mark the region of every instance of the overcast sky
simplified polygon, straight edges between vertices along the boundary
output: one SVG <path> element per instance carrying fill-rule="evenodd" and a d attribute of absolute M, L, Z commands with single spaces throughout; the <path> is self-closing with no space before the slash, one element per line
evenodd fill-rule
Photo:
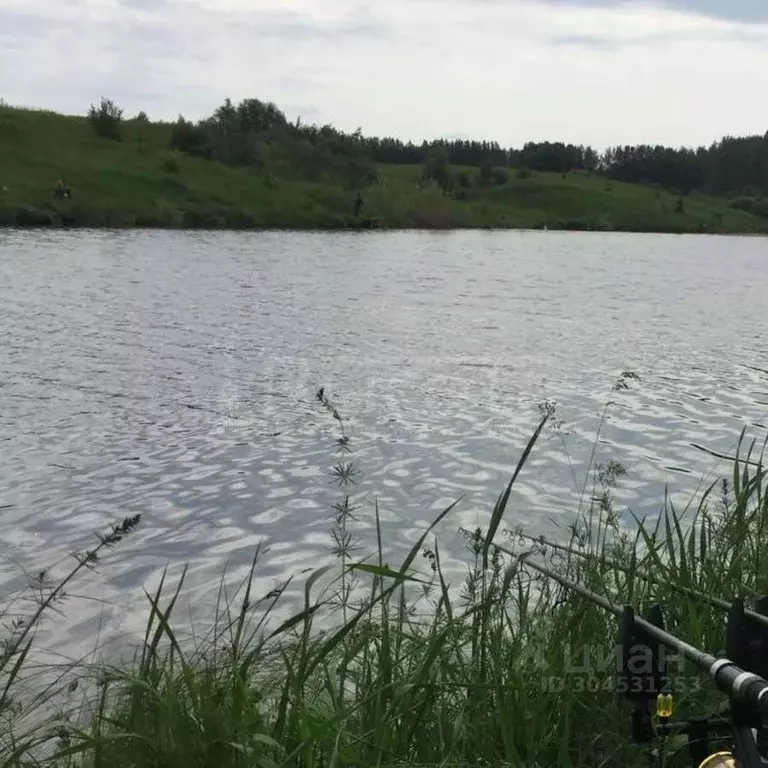
<path fill-rule="evenodd" d="M 144 109 L 152 118 L 202 118 L 229 96 L 235 102 L 247 96 L 274 101 L 292 118 L 377 134 L 417 140 L 439 136 L 489 138 L 514 147 L 528 140 L 563 140 L 603 147 L 618 143 L 700 144 L 726 135 L 764 134 L 768 129 L 768 0 L 379 0 L 365 3 L 352 0 L 0 0 L 0 97 L 9 103 L 81 114 L 103 95 L 116 100 L 129 115 Z"/>

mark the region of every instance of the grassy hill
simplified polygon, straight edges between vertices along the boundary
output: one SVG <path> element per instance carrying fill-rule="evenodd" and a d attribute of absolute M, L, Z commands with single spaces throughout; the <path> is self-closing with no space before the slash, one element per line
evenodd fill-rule
<path fill-rule="evenodd" d="M 168 150 L 173 125 L 135 120 L 125 121 L 123 142 L 96 137 L 86 118 L 1 106 L 0 111 L 0 226 L 160 227 L 261 229 L 266 228 L 324 229 L 349 228 L 531 228 L 718 233 L 768 233 L 768 220 L 730 207 L 725 200 L 695 194 L 682 199 L 661 189 L 610 181 L 597 175 L 533 173 L 529 178 L 520 178 L 513 169 L 506 184 L 483 188 L 474 183 L 479 170 L 465 168 L 472 184 L 451 197 L 422 179 L 422 166 L 379 165 L 379 180 L 360 191 L 365 204 L 360 219 L 353 213 L 356 190 L 335 181 L 306 181 L 294 175 L 281 175 L 280 166 L 235 168 L 214 161 L 190 157 Z M 71 200 L 56 200 L 52 189 L 62 176 L 74 192 Z"/>

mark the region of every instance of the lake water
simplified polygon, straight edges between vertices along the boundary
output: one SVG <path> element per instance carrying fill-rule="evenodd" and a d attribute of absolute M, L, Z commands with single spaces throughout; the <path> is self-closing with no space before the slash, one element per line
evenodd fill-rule
<path fill-rule="evenodd" d="M 137 629 L 144 614 L 141 586 L 152 587 L 165 564 L 175 573 L 188 561 L 196 611 L 211 610 L 223 565 L 238 579 L 261 543 L 258 589 L 269 590 L 287 575 L 330 562 L 330 507 L 339 495 L 330 478 L 339 427 L 314 397 L 321 385 L 344 417 L 358 471 L 362 506 L 355 525 L 363 557 L 374 549 L 373 503 L 378 498 L 388 555 L 394 565 L 443 506 L 463 496 L 461 504 L 440 530 L 441 550 L 458 580 L 463 546 L 458 526 L 483 524 L 538 420 L 540 403 L 554 400 L 562 427 L 547 430 L 520 479 L 508 513 L 508 523 L 551 535 L 574 518 L 602 411 L 611 399 L 595 459 L 620 461 L 628 471 L 615 495 L 621 507 L 645 516 L 658 513 L 666 484 L 682 500 L 730 467 L 702 449 L 730 455 L 741 431 L 764 440 L 768 407 L 768 244 L 764 239 L 534 232 L 283 234 L 124 232 L 22 232 L 0 230 L 0 588 L 6 594 L 38 569 L 66 561 L 67 553 L 95 542 L 89 533 L 116 518 L 141 512 L 142 528 L 73 588 L 65 615 L 50 629 L 60 648 L 78 647 Z M 624 370 L 641 377 L 619 392 L 612 389 Z"/>

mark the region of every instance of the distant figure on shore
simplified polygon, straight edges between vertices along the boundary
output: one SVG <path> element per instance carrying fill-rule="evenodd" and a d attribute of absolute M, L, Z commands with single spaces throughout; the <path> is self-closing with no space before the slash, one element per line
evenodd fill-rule
<path fill-rule="evenodd" d="M 355 203 L 355 217 L 359 218 L 364 205 L 364 203 L 361 194 L 358 192 L 356 196 Z"/>
<path fill-rule="evenodd" d="M 55 196 L 59 199 L 70 199 L 72 195 L 71 194 L 71 189 L 67 185 L 63 177 L 57 182 L 54 191 Z"/>

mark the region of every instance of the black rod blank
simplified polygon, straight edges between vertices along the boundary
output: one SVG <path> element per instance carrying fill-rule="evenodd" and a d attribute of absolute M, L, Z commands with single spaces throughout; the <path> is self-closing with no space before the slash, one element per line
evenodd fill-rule
<path fill-rule="evenodd" d="M 768 682 L 759 676 L 744 670 L 728 659 L 720 659 L 689 644 L 641 617 L 634 616 L 635 625 L 649 636 L 680 654 L 710 676 L 716 687 L 734 702 L 740 702 L 750 707 L 754 720 L 754 727 L 768 728 Z M 552 570 L 531 561 L 527 556 L 522 555 L 520 561 L 574 593 L 601 607 L 620 619 L 626 610 L 586 588 Z"/>
<path fill-rule="evenodd" d="M 593 559 L 602 564 L 627 574 L 631 573 L 630 568 L 622 564 L 570 548 L 558 543 L 552 542 L 542 537 L 535 537 L 522 533 L 518 534 L 529 541 L 586 559 Z M 669 585 L 674 591 L 697 600 L 702 601 L 726 611 L 730 611 L 734 607 L 732 603 L 723 600 L 682 585 L 672 584 Z M 749 610 L 744 610 L 744 615 L 755 623 L 768 629 L 768 616 Z M 650 584 L 665 585 L 662 581 L 653 577 L 634 570 L 633 574 L 637 578 Z M 515 556 L 513 552 L 496 544 L 492 544 L 496 549 L 510 555 Z"/>

